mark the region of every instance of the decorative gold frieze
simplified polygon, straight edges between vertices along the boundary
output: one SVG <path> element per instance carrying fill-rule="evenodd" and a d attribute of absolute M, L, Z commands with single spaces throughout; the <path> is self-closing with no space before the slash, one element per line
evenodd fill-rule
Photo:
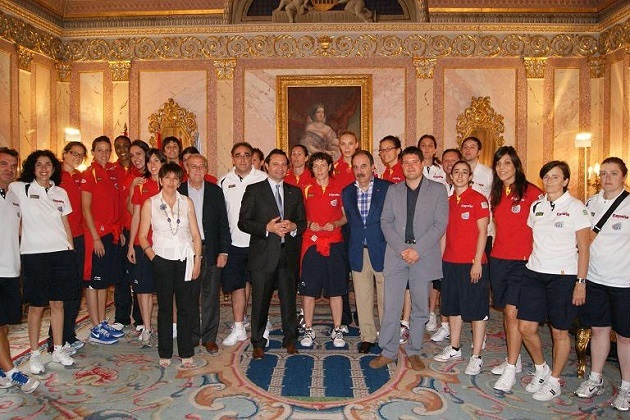
<path fill-rule="evenodd" d="M 20 45 L 17 45 L 18 67 L 20 70 L 24 70 L 30 72 L 31 70 L 31 63 L 34 57 L 34 53 L 28 49 Z"/>
<path fill-rule="evenodd" d="M 319 46 L 320 50 L 320 54 L 323 56 L 328 56 L 332 54 L 332 51 L 329 50 L 333 40 L 332 36 L 324 35 L 317 38 L 319 39 L 317 39 Z"/>
<path fill-rule="evenodd" d="M 222 60 L 216 60 L 213 62 L 218 80 L 229 80 L 233 79 L 234 73 L 236 66 L 236 59 L 224 59 Z"/>
<path fill-rule="evenodd" d="M 109 66 L 111 74 L 112 80 L 116 82 L 128 82 L 130 77 L 131 61 L 118 61 L 116 62 L 109 62 Z"/>
<path fill-rule="evenodd" d="M 545 71 L 547 60 L 547 58 L 539 57 L 524 57 L 523 59 L 527 78 L 544 78 Z"/>
<path fill-rule="evenodd" d="M 67 62 L 59 62 L 55 64 L 55 67 L 57 71 L 58 79 L 59 82 L 68 82 L 70 81 L 71 69 L 71 64 Z"/>
<path fill-rule="evenodd" d="M 413 57 L 413 64 L 416 70 L 416 74 L 417 78 L 424 79 L 432 79 L 434 76 L 434 70 L 437 60 L 437 59 L 422 58 L 418 57 Z"/>
<path fill-rule="evenodd" d="M 588 62 L 590 69 L 590 78 L 600 78 L 604 76 L 605 64 L 605 57 L 589 57 Z"/>

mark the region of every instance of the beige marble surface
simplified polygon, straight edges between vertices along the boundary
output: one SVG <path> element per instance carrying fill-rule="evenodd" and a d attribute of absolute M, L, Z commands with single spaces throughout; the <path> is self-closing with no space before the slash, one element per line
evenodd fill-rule
<path fill-rule="evenodd" d="M 122 82 L 113 82 L 112 101 L 113 99 L 113 137 L 123 134 L 125 125 L 129 126 L 129 82 L 124 81 Z"/>
<path fill-rule="evenodd" d="M 623 136 L 624 116 L 624 61 L 616 61 L 610 65 L 610 118 L 609 122 L 610 126 L 610 156 L 623 156 L 623 143 L 629 140 Z"/>
<path fill-rule="evenodd" d="M 97 137 L 105 134 L 104 119 L 104 94 L 103 90 L 104 72 L 81 72 L 79 76 L 79 99 L 80 103 L 79 112 L 79 128 L 81 132 L 82 139 L 89 144 Z"/>
<path fill-rule="evenodd" d="M 544 94 L 544 83 L 543 79 L 527 79 L 527 138 L 528 142 L 527 153 L 527 161 L 526 172 L 528 180 L 540 186 L 539 171 L 544 162 L 543 155 L 543 145 L 544 110 L 543 106 Z"/>
<path fill-rule="evenodd" d="M 0 146 L 11 146 L 11 114 L 9 111 L 11 108 L 11 76 L 10 72 L 11 56 L 9 53 L 0 50 L 0 93 L 0 109 L 4 110 L 0 114 Z"/>
<path fill-rule="evenodd" d="M 35 103 L 37 146 L 38 149 L 52 149 L 53 142 L 51 138 L 53 134 L 52 132 L 51 109 L 51 68 L 35 64 L 32 68 L 35 78 Z"/>
<path fill-rule="evenodd" d="M 416 131 L 418 139 L 425 133 L 430 134 L 434 133 L 433 121 L 434 109 L 433 96 L 434 94 L 433 79 L 417 79 L 416 84 L 416 107 L 417 119 L 416 123 L 417 127 Z M 438 152 L 441 153 L 444 149 L 444 139 L 436 139 L 438 142 Z"/>
<path fill-rule="evenodd" d="M 217 108 L 217 121 L 216 136 L 208 136 L 208 143 L 216 142 L 216 174 L 218 178 L 230 170 L 232 166 L 232 162 L 230 153 L 234 140 L 234 116 L 233 112 L 234 108 L 233 81 L 229 80 L 222 80 L 217 82 L 216 98 Z"/>
<path fill-rule="evenodd" d="M 553 123 L 553 154 L 556 159 L 565 160 L 569 165 L 573 173 L 569 187 L 574 195 L 583 198 L 583 193 L 577 193 L 581 186 L 578 174 L 581 169 L 579 154 L 575 147 L 574 139 L 576 134 L 581 131 L 580 120 L 580 89 L 579 82 L 580 70 L 573 68 L 558 68 L 554 70 L 554 100 Z"/>
<path fill-rule="evenodd" d="M 56 117 L 56 126 L 57 136 L 59 140 L 56 151 L 59 155 L 65 144 L 65 129 L 71 127 L 70 122 L 70 116 L 69 107 L 70 99 L 69 82 L 56 82 L 55 91 Z M 86 144 L 89 150 L 89 146 L 87 140 L 82 137 L 82 141 Z"/>
<path fill-rule="evenodd" d="M 19 146 L 21 155 L 25 156 L 36 149 L 36 142 L 35 129 L 32 123 L 32 101 L 19 101 Z M 31 98 L 32 93 L 32 73 L 23 70 L 19 70 L 19 79 L 18 83 L 19 95 L 22 98 Z"/>

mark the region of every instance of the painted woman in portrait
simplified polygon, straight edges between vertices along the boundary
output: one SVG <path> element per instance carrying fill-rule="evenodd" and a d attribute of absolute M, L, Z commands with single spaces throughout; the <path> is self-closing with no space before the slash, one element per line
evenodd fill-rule
<path fill-rule="evenodd" d="M 332 128 L 326 124 L 326 113 L 324 104 L 320 103 L 315 103 L 311 109 L 305 130 L 299 143 L 303 145 L 308 149 L 310 155 L 317 152 L 324 152 L 330 154 L 334 161 L 340 157 L 339 141 L 336 134 Z"/>

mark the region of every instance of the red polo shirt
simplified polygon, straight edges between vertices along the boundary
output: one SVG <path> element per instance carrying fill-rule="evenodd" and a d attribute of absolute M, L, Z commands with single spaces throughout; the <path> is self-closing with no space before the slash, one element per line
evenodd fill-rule
<path fill-rule="evenodd" d="M 341 190 L 347 186 L 355 182 L 355 177 L 350 163 L 345 162 L 343 156 L 333 164 L 335 181 Z"/>
<path fill-rule="evenodd" d="M 144 183 L 136 186 L 131 193 L 131 204 L 136 205 L 142 206 L 146 200 L 159 193 L 160 189 L 158 182 L 150 178 Z M 139 234 L 134 239 L 134 245 L 139 245 Z M 150 231 L 148 237 L 150 245 L 152 242 L 151 237 L 151 233 Z"/>
<path fill-rule="evenodd" d="M 449 198 L 449 218 L 446 233 L 446 245 L 443 257 L 443 261 L 454 263 L 472 263 L 475 256 L 479 231 L 477 225 L 477 221 L 482 218 L 490 216 L 489 205 L 485 197 L 481 194 L 469 187 L 459 197 L 459 203 L 456 193 Z M 487 260 L 484 252 L 482 255 L 482 264 L 486 264 Z"/>
<path fill-rule="evenodd" d="M 120 177 L 119 165 L 112 163 L 107 163 L 104 167 L 94 161 L 87 170 L 82 173 L 82 191 L 88 192 L 92 194 L 92 200 L 91 211 L 95 227 L 100 237 L 104 236 L 115 231 L 119 234 L 120 212 L 120 204 L 121 200 L 119 190 L 121 181 Z M 85 231 L 89 233 L 86 226 Z"/>
<path fill-rule="evenodd" d="M 72 174 L 62 169 L 61 187 L 66 191 L 73 211 L 68 215 L 68 219 L 72 236 L 75 237 L 80 236 L 84 234 L 83 225 L 83 218 L 81 200 L 81 172 L 76 171 Z"/>
<path fill-rule="evenodd" d="M 385 169 L 381 177 L 383 179 L 391 182 L 395 184 L 402 182 L 405 179 L 401 163 L 397 162 L 393 167 Z"/>
<path fill-rule="evenodd" d="M 122 225 L 124 229 L 130 230 L 131 224 L 131 214 L 127 206 L 127 200 L 130 196 L 131 193 L 130 188 L 133 181 L 136 177 L 141 177 L 142 175 L 139 171 L 135 166 L 131 166 L 127 172 L 125 176 L 121 185 L 121 200 Z"/>
<path fill-rule="evenodd" d="M 288 170 L 285 176 L 284 181 L 291 185 L 297 186 L 302 189 L 306 186 L 314 182 L 311 174 L 309 169 L 305 168 L 301 175 L 297 176 L 292 170 Z"/>

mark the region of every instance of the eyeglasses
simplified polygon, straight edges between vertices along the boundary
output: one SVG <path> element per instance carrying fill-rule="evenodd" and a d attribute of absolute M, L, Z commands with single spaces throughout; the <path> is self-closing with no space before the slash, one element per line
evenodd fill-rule
<path fill-rule="evenodd" d="M 379 154 L 380 153 L 389 152 L 393 150 L 398 149 L 396 147 L 392 146 L 390 147 L 389 147 L 378 149 Z"/>
<path fill-rule="evenodd" d="M 79 152 L 73 151 L 69 151 L 68 153 L 74 157 L 78 157 L 83 158 L 85 157 L 85 154 Z"/>
<path fill-rule="evenodd" d="M 242 154 L 239 153 L 232 156 L 236 159 L 247 159 L 251 158 L 252 155 L 248 153 Z"/>
<path fill-rule="evenodd" d="M 205 170 L 205 166 L 201 165 L 188 165 L 189 170 L 192 171 L 201 171 Z"/>

